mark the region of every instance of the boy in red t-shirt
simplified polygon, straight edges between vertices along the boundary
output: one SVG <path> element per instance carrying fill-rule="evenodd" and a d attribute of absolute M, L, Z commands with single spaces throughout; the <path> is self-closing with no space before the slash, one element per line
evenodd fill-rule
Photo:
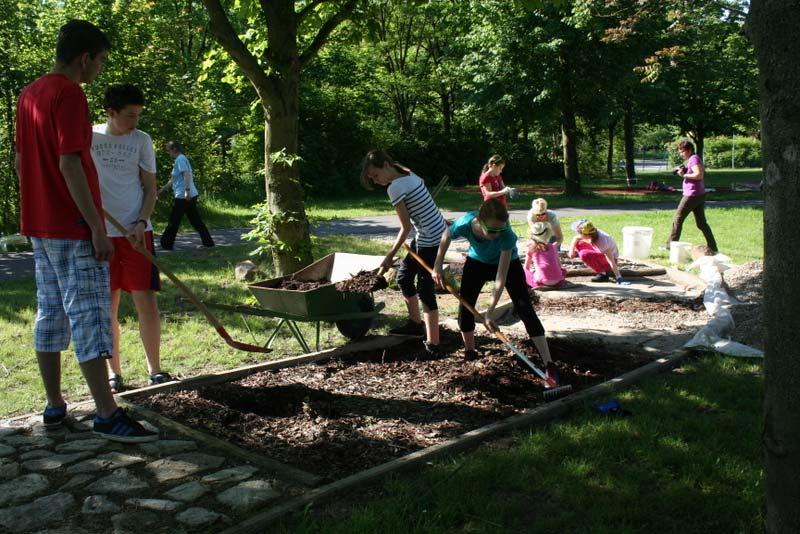
<path fill-rule="evenodd" d="M 66 417 L 67 407 L 61 391 L 61 352 L 67 348 L 71 339 L 81 369 L 96 405 L 97 413 L 93 425 L 95 434 L 110 440 L 122 442 L 144 442 L 158 439 L 158 434 L 145 429 L 116 404 L 107 381 L 105 360 L 111 352 L 110 290 L 108 264 L 113 248 L 105 229 L 97 174 L 90 153 L 92 135 L 88 105 L 80 84 L 92 82 L 101 70 L 111 44 L 103 32 L 89 22 L 72 19 L 60 29 L 56 49 L 56 63 L 52 70 L 23 89 L 19 97 L 17 111 L 15 167 L 20 180 L 20 232 L 32 238 L 36 268 L 37 306 L 34 339 L 38 362 L 47 398 L 43 418 L 45 427 L 59 426 Z"/>

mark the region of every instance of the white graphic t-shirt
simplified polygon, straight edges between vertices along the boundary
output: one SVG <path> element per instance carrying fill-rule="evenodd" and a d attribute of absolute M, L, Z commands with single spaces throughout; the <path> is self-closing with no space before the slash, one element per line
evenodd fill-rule
<path fill-rule="evenodd" d="M 140 177 L 140 169 L 152 173 L 156 173 L 156 160 L 151 137 L 147 134 L 137 129 L 125 135 L 112 135 L 107 133 L 108 125 L 104 123 L 93 126 L 93 135 L 91 153 L 98 172 L 103 208 L 126 227 L 134 224 L 138 217 L 144 198 L 144 194 Z M 107 222 L 107 235 L 115 237 L 123 237 L 111 223 Z M 146 230 L 152 230 L 152 224 L 148 219 Z"/>

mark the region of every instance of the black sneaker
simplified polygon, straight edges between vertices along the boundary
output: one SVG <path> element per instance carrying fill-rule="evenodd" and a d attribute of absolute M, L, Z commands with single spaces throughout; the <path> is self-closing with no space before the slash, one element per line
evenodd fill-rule
<path fill-rule="evenodd" d="M 389 330 L 389 334 L 400 335 L 404 335 L 421 336 L 425 335 L 425 328 L 422 322 L 419 323 L 409 320 L 403 325 Z"/>
<path fill-rule="evenodd" d="M 174 381 L 178 380 L 168 373 L 161 371 L 163 372 L 156 373 L 149 376 L 149 385 L 156 385 Z"/>
<path fill-rule="evenodd" d="M 464 358 L 462 358 L 466 361 L 473 361 L 479 359 L 480 356 L 477 350 L 465 350 L 464 353 Z"/>
<path fill-rule="evenodd" d="M 65 420 L 67 413 L 67 405 L 65 404 L 59 407 L 46 406 L 46 407 L 43 413 L 43 423 L 46 428 L 58 427 Z"/>
<path fill-rule="evenodd" d="M 609 281 L 611 276 L 610 273 L 601 273 L 591 278 L 591 281 L 594 282 L 598 283 L 603 282 L 607 282 Z"/>
<path fill-rule="evenodd" d="M 416 359 L 423 361 L 436 360 L 445 357 L 445 353 L 441 350 L 439 345 L 432 344 L 427 341 L 423 341 L 424 348 L 423 352 L 417 355 Z"/>
<path fill-rule="evenodd" d="M 124 409 L 120 407 L 108 418 L 103 418 L 95 416 L 93 427 L 94 434 L 111 441 L 126 443 L 139 443 L 155 441 L 159 439 L 158 433 L 147 430 L 139 423 L 131 418 Z"/>

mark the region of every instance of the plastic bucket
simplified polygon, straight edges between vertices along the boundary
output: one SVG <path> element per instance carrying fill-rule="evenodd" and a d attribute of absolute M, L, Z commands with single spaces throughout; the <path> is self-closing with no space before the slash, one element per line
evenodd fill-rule
<path fill-rule="evenodd" d="M 645 259 L 649 258 L 652 242 L 653 228 L 649 227 L 631 226 L 627 226 L 622 228 L 623 240 L 623 245 L 622 256 L 633 259 Z"/>
<path fill-rule="evenodd" d="M 687 242 L 672 241 L 670 244 L 670 263 L 675 264 L 687 263 L 691 258 L 691 250 L 692 244 Z"/>

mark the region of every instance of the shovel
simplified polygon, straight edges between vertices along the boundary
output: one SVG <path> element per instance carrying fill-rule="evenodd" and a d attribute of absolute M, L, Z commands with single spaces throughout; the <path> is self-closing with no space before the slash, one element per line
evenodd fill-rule
<path fill-rule="evenodd" d="M 170 279 L 198 309 L 214 327 L 218 333 L 228 345 L 241 351 L 264 353 L 271 352 L 271 349 L 234 340 L 230 336 L 222 324 L 185 284 L 179 280 L 173 272 L 156 259 L 154 255 L 141 244 L 137 244 L 126 228 L 118 221 L 106 211 L 104 210 L 106 218 L 119 232 L 126 236 L 129 241 L 137 251 L 146 257 L 156 268 Z"/>
<path fill-rule="evenodd" d="M 543 380 L 545 384 L 549 384 L 546 374 L 533 363 L 521 350 L 511 343 L 508 337 L 495 326 L 489 330 L 512 351 L 516 355 L 518 359 Z M 546 389 L 543 393 L 543 397 L 545 401 L 551 401 L 568 394 L 572 391 L 572 385 L 565 385 Z M 465 307 L 479 320 L 485 324 L 485 320 L 484 316 L 465 300 L 461 296 L 456 289 L 449 284 L 445 282 L 446 289 Z M 432 268 L 407 245 L 405 245 L 408 251 L 422 267 L 432 274 Z"/>

